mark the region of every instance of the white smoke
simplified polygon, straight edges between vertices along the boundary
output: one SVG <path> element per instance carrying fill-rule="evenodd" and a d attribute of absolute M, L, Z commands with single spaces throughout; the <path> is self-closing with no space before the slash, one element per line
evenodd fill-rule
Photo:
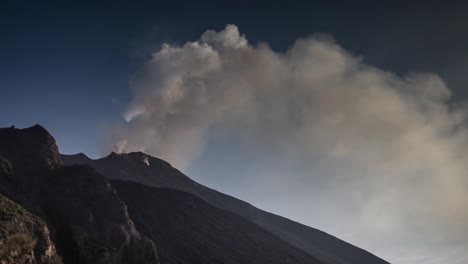
<path fill-rule="evenodd" d="M 202 154 L 209 136 L 223 134 L 239 138 L 247 148 L 260 148 L 267 146 L 279 155 L 316 165 L 300 168 L 314 177 L 328 177 L 338 196 L 342 192 L 351 192 L 353 198 L 330 206 L 334 208 L 354 208 L 345 215 L 350 218 L 348 231 L 362 234 L 351 238 L 370 250 L 374 249 L 394 262 L 430 263 L 427 254 L 444 255 L 447 250 L 467 246 L 468 224 L 468 134 L 464 107 L 450 104 L 450 91 L 439 77 L 433 74 L 412 74 L 402 77 L 365 64 L 362 59 L 348 53 L 327 37 L 318 36 L 297 40 L 286 53 L 275 52 L 264 43 L 253 47 L 234 25 L 229 25 L 221 32 L 207 31 L 196 41 L 179 46 L 165 44 L 152 57 L 133 81 L 134 97 L 124 115 L 127 123 L 118 125 L 114 131 L 114 149 L 120 151 L 142 151 L 165 159 L 184 170 Z M 412 248 L 412 252 L 396 253 L 399 249 L 388 250 L 396 244 L 373 247 L 375 237 L 398 243 L 403 247 Z M 460 264 L 468 262 L 468 255 L 461 250 L 457 252 Z M 291 174 L 277 177 L 279 182 L 288 182 L 295 177 Z M 340 212 L 334 211 L 329 217 L 341 218 Z M 434 252 L 433 247 L 446 250 L 442 252 Z M 314 197 L 306 191 L 304 197 Z M 301 185 L 311 181 L 303 179 Z"/>
<path fill-rule="evenodd" d="M 144 163 L 148 166 L 150 166 L 149 159 L 149 157 L 147 156 L 143 156 L 143 163 Z"/>

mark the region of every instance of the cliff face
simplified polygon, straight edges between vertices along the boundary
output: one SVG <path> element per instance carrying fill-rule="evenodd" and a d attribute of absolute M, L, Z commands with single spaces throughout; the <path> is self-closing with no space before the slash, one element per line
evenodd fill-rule
<path fill-rule="evenodd" d="M 38 217 L 28 212 L 19 205 L 10 200 L 4 196 L 0 194 L 0 263 L 5 264 L 58 264 L 63 263 L 58 256 L 54 245 L 49 236 L 49 230 L 44 221 Z"/>
<path fill-rule="evenodd" d="M 129 217 L 126 206 L 119 198 L 109 181 L 90 167 L 82 166 L 63 166 L 54 138 L 43 128 L 37 125 L 26 129 L 5 128 L 0 130 L 0 191 L 15 201 L 44 219 L 51 231 L 51 237 L 56 243 L 57 251 L 63 258 L 64 263 L 138 263 L 147 264 L 158 263 L 157 253 L 152 241 L 141 237 Z M 39 236 L 34 236 L 31 232 L 33 239 L 39 240 Z M 6 239 L 3 233 L 1 239 Z"/>

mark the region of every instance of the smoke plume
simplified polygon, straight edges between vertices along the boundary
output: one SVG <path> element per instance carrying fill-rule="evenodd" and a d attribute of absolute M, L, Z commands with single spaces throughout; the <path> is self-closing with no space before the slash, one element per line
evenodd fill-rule
<path fill-rule="evenodd" d="M 234 24 L 219 32 L 208 30 L 197 40 L 180 46 L 164 44 L 135 76 L 132 82 L 134 96 L 123 116 L 125 120 L 113 130 L 113 150 L 118 151 L 142 151 L 167 160 L 185 171 L 206 152 L 211 138 L 235 138 L 246 152 L 265 150 L 265 156 L 272 157 L 268 167 L 248 170 L 260 185 L 277 185 L 301 191 L 290 197 L 299 197 L 293 202 L 299 210 L 308 212 L 310 204 L 321 202 L 320 194 L 325 193 L 330 199 L 322 205 L 311 206 L 320 211 L 297 214 L 300 221 L 313 225 L 314 219 L 323 218 L 337 234 L 396 263 L 467 263 L 468 256 L 463 249 L 468 247 L 468 133 L 466 125 L 467 112 L 463 104 L 455 104 L 450 101 L 451 92 L 437 75 L 428 73 L 417 73 L 401 76 L 365 64 L 361 58 L 346 51 L 327 36 L 313 36 L 298 40 L 285 52 L 275 52 L 267 44 L 251 45 Z M 282 169 L 274 170 L 282 161 L 291 160 L 288 175 L 281 174 Z M 319 181 L 327 183 L 322 191 L 315 184 Z M 280 212 L 286 212 L 284 208 L 272 208 Z M 346 221 L 346 225 L 337 227 L 341 221 Z"/>

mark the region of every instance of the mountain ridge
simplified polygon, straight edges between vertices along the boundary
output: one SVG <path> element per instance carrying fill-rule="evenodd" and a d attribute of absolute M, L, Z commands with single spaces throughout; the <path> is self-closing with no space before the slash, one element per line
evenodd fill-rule
<path fill-rule="evenodd" d="M 1 204 L 2 209 L 21 207 L 28 212 L 23 214 L 26 222 L 29 213 L 38 217 L 38 230 L 44 230 L 43 235 L 25 230 L 20 231 L 42 241 L 50 241 L 48 248 L 57 248 L 53 263 L 76 264 L 117 264 L 121 263 L 148 264 L 178 264 L 182 263 L 225 264 L 249 263 L 254 264 L 381 264 L 386 262 L 365 251 L 318 230 L 261 210 L 248 203 L 197 183 L 165 161 L 140 152 L 124 154 L 112 153 L 103 159 L 93 160 L 82 153 L 75 155 L 61 155 L 54 139 L 45 128 L 38 125 L 26 129 L 0 128 L 0 194 L 10 201 Z M 43 257 L 34 258 L 21 252 L 31 264 L 44 264 Z M 6 255 L 0 255 L 0 263 L 8 264 L 17 262 L 6 260 L 4 256 L 17 254 L 10 250 Z M 5 241 L 6 233 L 0 232 L 0 241 Z"/>
<path fill-rule="evenodd" d="M 379 258 L 367 251 L 350 244 L 322 231 L 257 208 L 246 202 L 197 183 L 165 161 L 142 152 L 120 153 L 111 152 L 108 156 L 95 160 L 87 158 L 85 164 L 92 166 L 105 176 L 111 179 L 137 182 L 154 187 L 171 188 L 191 193 L 214 206 L 221 209 L 229 211 L 246 219 L 271 232 L 282 239 L 312 255 L 317 256 L 325 262 L 335 264 L 389 264 L 384 260 Z M 62 155 L 65 164 L 71 164 L 75 162 L 74 155 Z"/>

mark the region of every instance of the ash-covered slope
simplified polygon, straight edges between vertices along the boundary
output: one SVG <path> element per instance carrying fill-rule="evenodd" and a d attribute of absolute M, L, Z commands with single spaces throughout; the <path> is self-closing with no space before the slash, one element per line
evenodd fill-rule
<path fill-rule="evenodd" d="M 121 198 L 128 206 L 129 212 L 138 230 L 157 242 L 161 263 L 169 264 L 184 263 L 195 263 L 214 264 L 218 263 L 231 264 L 317 264 L 324 263 L 285 242 L 262 228 L 233 213 L 216 208 L 197 197 L 188 193 L 172 189 L 150 187 L 134 182 L 112 181 Z"/>
<path fill-rule="evenodd" d="M 41 126 L 37 125 L 27 129 L 5 128 L 0 128 L 0 193 L 42 218 L 47 224 L 58 252 L 65 264 L 72 263 L 110 263 L 129 263 L 154 264 L 158 263 L 157 255 L 152 241 L 141 237 L 129 217 L 125 204 L 121 201 L 108 180 L 89 166 L 63 166 L 55 141 L 51 135 Z M 35 234 L 34 239 L 41 239 L 40 234 Z M 5 239 L 6 234 L 1 233 L 0 239 Z M 9 261 L 5 261 L 1 263 L 16 263 Z"/>
<path fill-rule="evenodd" d="M 63 163 L 68 164 L 88 164 L 107 177 L 113 179 L 138 182 L 149 186 L 175 189 L 191 193 L 214 206 L 241 216 L 294 246 L 313 256 L 332 264 L 387 264 L 389 263 L 375 256 L 368 252 L 321 231 L 295 222 L 285 218 L 261 210 L 245 202 L 214 190 L 197 183 L 161 159 L 155 158 L 140 152 L 121 154 L 112 153 L 106 157 L 95 160 L 90 159 L 82 154 L 76 155 L 62 155 Z"/>

